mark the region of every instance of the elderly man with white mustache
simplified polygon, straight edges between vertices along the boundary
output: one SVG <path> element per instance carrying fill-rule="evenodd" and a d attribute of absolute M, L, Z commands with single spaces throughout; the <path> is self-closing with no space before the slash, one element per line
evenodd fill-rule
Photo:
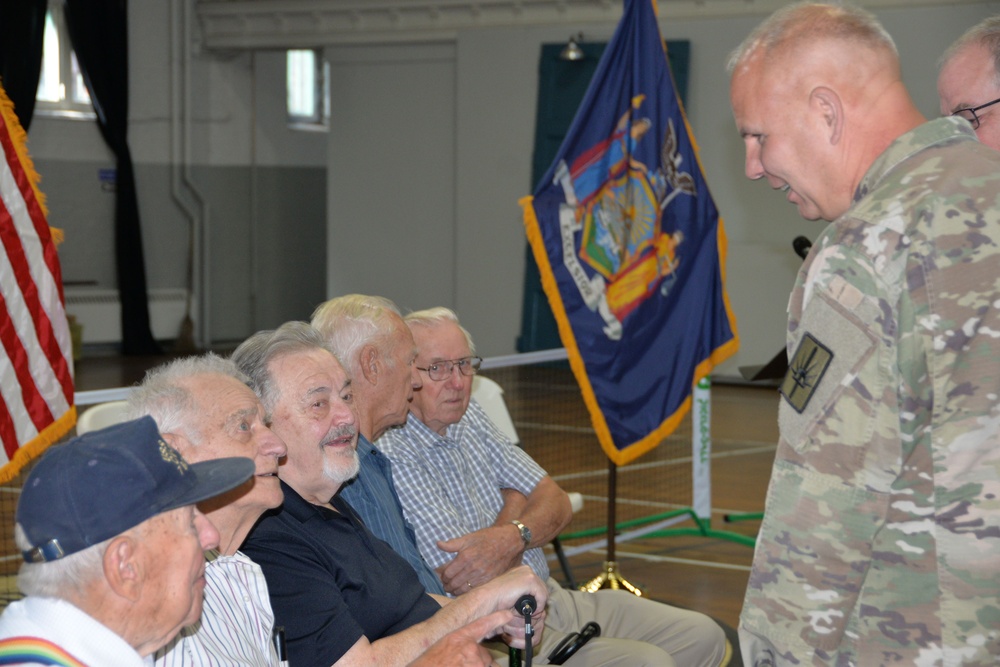
<path fill-rule="evenodd" d="M 501 610 L 509 610 L 523 594 L 533 595 L 542 610 L 547 594 L 545 586 L 528 568 L 519 568 L 455 600 L 426 594 L 413 569 L 386 544 L 373 536 L 346 502 L 336 496 L 344 483 L 358 473 L 357 428 L 350 378 L 312 326 L 292 321 L 273 331 L 258 332 L 233 353 L 233 360 L 246 373 L 263 404 L 272 430 L 286 443 L 288 455 L 278 470 L 285 501 L 281 509 L 266 514 L 250 534 L 243 550 L 261 566 L 268 583 L 277 623 L 286 628 L 289 660 L 296 666 L 405 665 L 416 659 L 436 641 L 469 622 Z M 507 641 L 518 647 L 524 646 L 524 620 L 515 620 L 513 613 L 499 615 Z M 540 630 L 543 613 L 538 613 L 534 620 Z"/>

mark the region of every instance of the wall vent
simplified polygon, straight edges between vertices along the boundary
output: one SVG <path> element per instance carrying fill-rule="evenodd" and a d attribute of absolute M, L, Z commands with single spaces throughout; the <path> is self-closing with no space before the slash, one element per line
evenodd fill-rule
<path fill-rule="evenodd" d="M 99 343 L 121 343 L 120 320 L 120 304 L 117 290 L 91 287 L 65 287 L 66 313 L 75 316 L 78 323 L 82 325 L 82 344 Z M 151 331 L 156 340 L 176 340 L 186 313 L 186 290 L 180 288 L 148 289 Z M 197 303 L 192 301 L 192 318 L 197 312 Z"/>

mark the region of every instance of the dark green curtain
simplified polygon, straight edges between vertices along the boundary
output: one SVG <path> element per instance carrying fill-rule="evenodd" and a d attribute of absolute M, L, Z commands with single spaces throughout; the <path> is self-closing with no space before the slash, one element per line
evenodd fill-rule
<path fill-rule="evenodd" d="M 45 19 L 48 0 L 1 0 L 0 5 L 0 81 L 9 99 L 13 102 L 15 112 L 22 127 L 27 131 L 33 115 L 42 62 Z"/>
<path fill-rule="evenodd" d="M 127 355 L 156 354 L 162 352 L 151 334 L 141 231 L 133 166 L 127 140 L 128 110 L 128 33 L 127 2 L 123 0 L 66 0 L 65 15 L 68 31 L 87 87 L 91 97 L 102 136 L 117 158 L 117 172 L 115 218 L 115 250 L 117 277 L 121 309 L 122 352 Z"/>

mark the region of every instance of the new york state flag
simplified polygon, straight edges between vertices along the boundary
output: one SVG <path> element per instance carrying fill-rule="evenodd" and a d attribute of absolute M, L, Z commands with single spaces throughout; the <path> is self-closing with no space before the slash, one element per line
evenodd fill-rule
<path fill-rule="evenodd" d="M 626 0 L 623 17 L 605 50 L 585 96 L 553 164 L 530 197 L 521 200 L 527 235 L 575 377 L 578 381 L 603 450 L 619 466 L 654 448 L 673 431 L 690 408 L 693 386 L 738 349 L 737 327 L 724 289 L 726 241 L 723 224 L 707 186 L 668 65 L 665 49 L 651 0 Z"/>

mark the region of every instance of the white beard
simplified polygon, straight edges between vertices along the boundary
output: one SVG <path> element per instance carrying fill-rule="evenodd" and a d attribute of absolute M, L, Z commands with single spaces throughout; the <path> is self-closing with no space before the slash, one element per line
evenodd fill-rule
<path fill-rule="evenodd" d="M 351 449 L 349 455 L 338 455 L 334 458 L 330 457 L 324 457 L 323 462 L 323 469 L 324 475 L 339 485 L 341 485 L 358 475 L 360 467 L 360 462 L 356 449 Z"/>

